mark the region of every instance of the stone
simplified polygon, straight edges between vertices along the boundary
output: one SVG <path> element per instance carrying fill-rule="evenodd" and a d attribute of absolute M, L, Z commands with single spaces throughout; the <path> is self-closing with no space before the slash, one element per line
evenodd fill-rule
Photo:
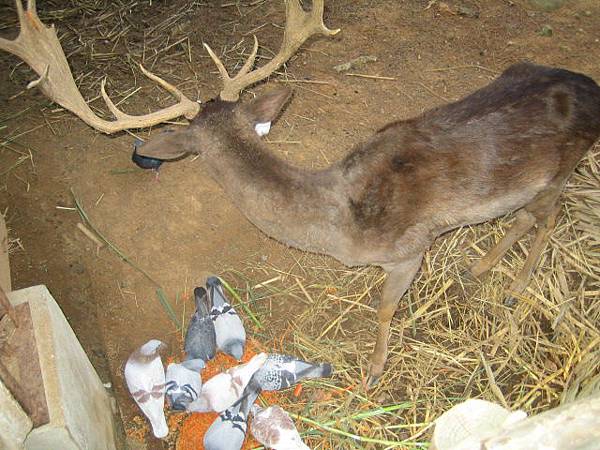
<path fill-rule="evenodd" d="M 46 287 L 41 285 L 11 292 L 7 296 L 15 308 L 26 304 L 29 309 L 35 337 L 35 341 L 43 383 L 43 390 L 48 411 L 47 422 L 31 430 L 25 441 L 25 449 L 30 450 L 46 450 L 50 449 L 73 450 L 93 449 L 98 450 L 115 450 L 115 435 L 111 399 L 58 305 Z"/>
<path fill-rule="evenodd" d="M 33 427 L 32 422 L 28 415 L 23 411 L 21 407 L 4 384 L 0 380 L 0 448 L 8 450 L 19 450 L 24 448 L 24 442 L 27 435 Z"/>

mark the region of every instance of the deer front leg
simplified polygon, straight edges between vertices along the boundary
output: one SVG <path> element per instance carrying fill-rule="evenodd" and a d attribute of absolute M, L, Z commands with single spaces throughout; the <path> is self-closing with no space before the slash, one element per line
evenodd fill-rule
<path fill-rule="evenodd" d="M 388 351 L 388 342 L 390 331 L 391 322 L 400 300 L 412 282 L 421 264 L 423 254 L 418 256 L 395 265 L 390 269 L 385 268 L 388 272 L 387 278 L 384 284 L 381 301 L 377 311 L 378 321 L 378 334 L 375 348 L 370 357 L 369 372 L 364 384 L 368 387 L 373 386 L 382 374 L 387 357 Z"/>

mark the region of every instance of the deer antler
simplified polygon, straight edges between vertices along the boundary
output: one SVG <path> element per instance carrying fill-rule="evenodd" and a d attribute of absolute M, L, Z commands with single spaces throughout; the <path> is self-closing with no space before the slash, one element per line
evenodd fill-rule
<path fill-rule="evenodd" d="M 266 78 L 291 57 L 310 36 L 318 33 L 328 36 L 336 35 L 340 29 L 330 30 L 323 23 L 324 0 L 313 0 L 312 10 L 307 12 L 303 10 L 298 0 L 286 0 L 286 24 L 282 44 L 278 53 L 269 63 L 251 72 L 250 71 L 254 63 L 258 47 L 258 41 L 254 35 L 254 46 L 251 54 L 236 76 L 231 78 L 221 61 L 205 42 L 204 46 L 217 66 L 223 80 L 223 89 L 220 94 L 221 100 L 232 101 L 237 101 L 240 93 L 244 88 Z"/>
<path fill-rule="evenodd" d="M 147 71 L 140 65 L 143 74 L 160 85 L 177 99 L 178 103 L 155 112 L 139 116 L 128 115 L 117 108 L 105 92 L 105 79 L 101 86 L 101 93 L 109 109 L 117 120 L 109 121 L 100 118 L 90 108 L 77 88 L 66 58 L 53 26 L 47 27 L 40 20 L 37 14 L 35 0 L 28 0 L 26 12 L 20 0 L 15 0 L 21 31 L 15 40 L 0 39 L 0 48 L 19 57 L 39 75 L 38 79 L 29 83 L 28 88 L 38 86 L 47 97 L 72 112 L 93 128 L 106 133 L 112 133 L 126 129 L 151 126 L 182 115 L 191 120 L 200 110 L 199 104 L 189 99 L 178 89 L 159 77 Z"/>

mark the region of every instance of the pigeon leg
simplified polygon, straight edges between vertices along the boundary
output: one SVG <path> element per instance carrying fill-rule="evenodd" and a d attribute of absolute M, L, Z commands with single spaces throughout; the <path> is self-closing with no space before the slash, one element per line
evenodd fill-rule
<path fill-rule="evenodd" d="M 372 387 L 377 381 L 383 372 L 384 366 L 387 359 L 388 349 L 388 342 L 390 331 L 391 321 L 397 309 L 398 303 L 408 289 L 416 274 L 421 264 L 423 254 L 411 259 L 395 265 L 388 271 L 388 275 L 383 287 L 383 291 L 381 301 L 377 312 L 379 325 L 378 328 L 378 334 L 375 348 L 370 357 L 370 363 L 369 372 L 365 383 L 366 387 Z"/>

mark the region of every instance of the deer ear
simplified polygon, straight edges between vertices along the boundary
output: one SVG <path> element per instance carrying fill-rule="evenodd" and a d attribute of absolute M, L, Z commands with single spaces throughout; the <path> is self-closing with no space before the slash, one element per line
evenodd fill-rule
<path fill-rule="evenodd" d="M 190 153 L 194 153 L 198 151 L 196 147 L 192 129 L 189 127 L 168 128 L 155 135 L 150 139 L 135 148 L 137 154 L 146 157 L 164 160 L 171 160 L 180 158 Z"/>
<path fill-rule="evenodd" d="M 249 118 L 253 126 L 257 124 L 263 124 L 271 122 L 278 116 L 281 110 L 291 97 L 292 91 L 286 87 L 278 87 L 258 96 L 250 102 L 244 105 L 244 111 Z"/>

